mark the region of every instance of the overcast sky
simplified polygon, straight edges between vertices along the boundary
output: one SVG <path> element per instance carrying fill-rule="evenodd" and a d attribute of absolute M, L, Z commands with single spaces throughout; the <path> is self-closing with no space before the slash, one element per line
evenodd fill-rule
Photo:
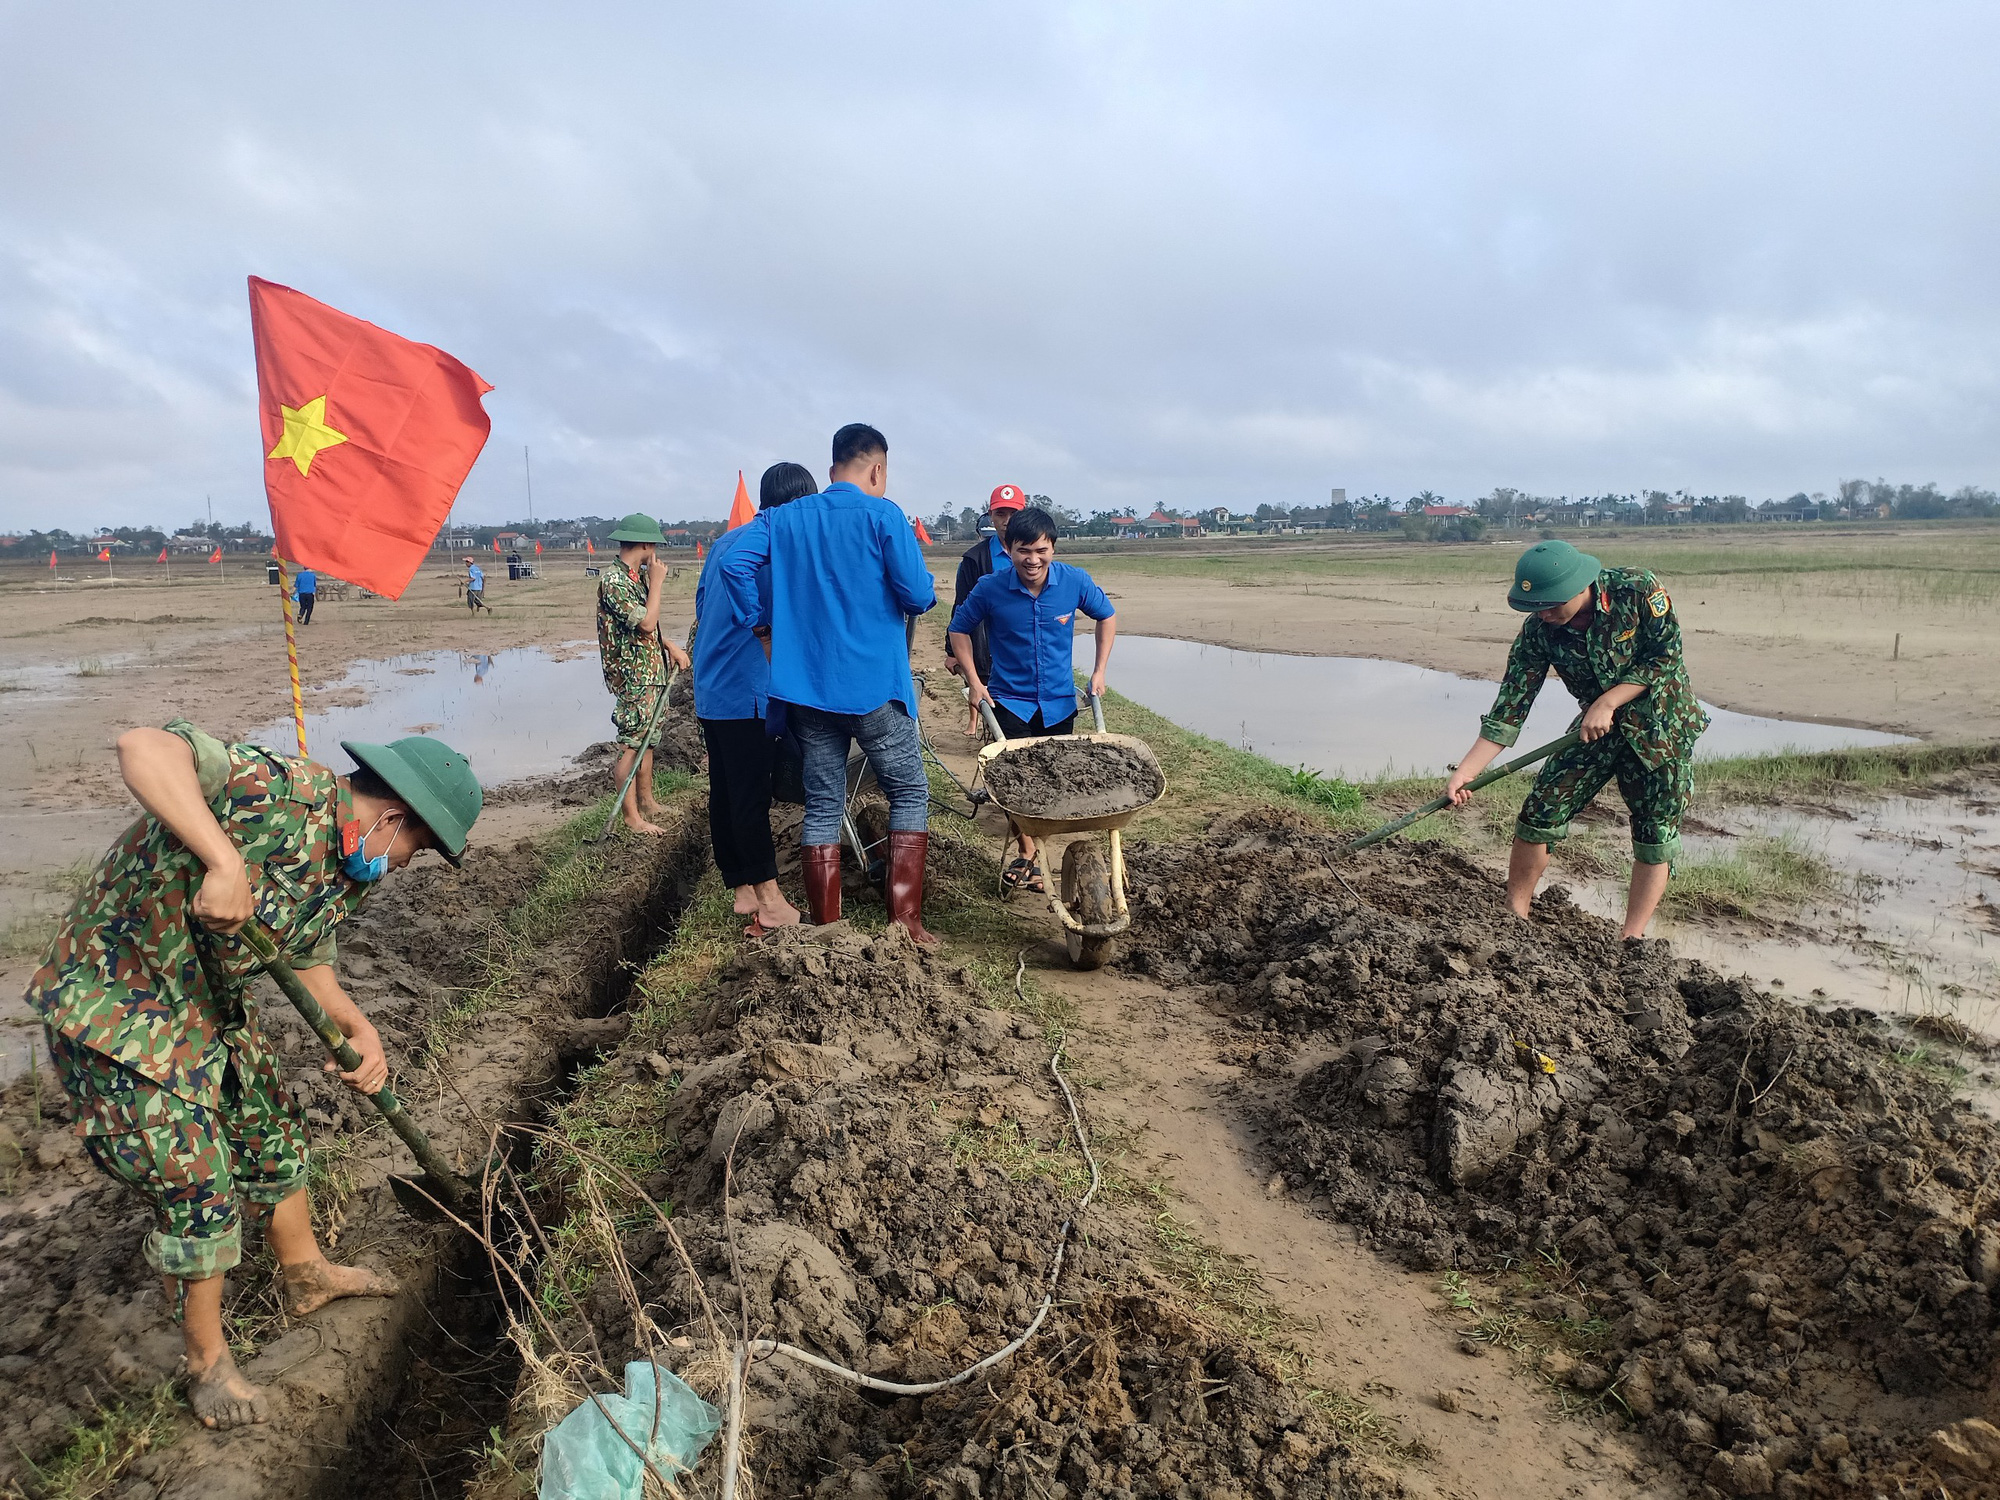
<path fill-rule="evenodd" d="M 532 448 L 537 514 L 723 515 L 739 470 L 794 458 L 823 475 L 833 428 L 868 419 L 890 437 L 892 496 L 927 516 L 1011 481 L 1075 507 L 1323 502 L 1329 488 L 1469 499 L 1502 483 L 1550 494 L 1652 487 L 1779 497 L 1857 477 L 2000 484 L 2000 113 L 1993 96 L 2000 9 L 1986 0 L 1921 3 L 1236 4 L 828 3 L 309 6 L 0 4 L 0 528 L 101 525 L 265 514 L 244 277 L 258 273 L 458 355 L 492 382 L 493 436 L 459 503 L 462 521 L 523 516 L 522 447 Z"/>

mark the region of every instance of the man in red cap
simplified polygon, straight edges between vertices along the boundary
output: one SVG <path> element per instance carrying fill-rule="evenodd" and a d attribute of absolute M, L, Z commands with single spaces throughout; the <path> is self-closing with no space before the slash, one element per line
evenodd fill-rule
<path fill-rule="evenodd" d="M 963 553 L 956 577 L 953 612 L 963 605 L 981 579 L 997 571 L 1013 567 L 1002 540 L 1008 520 L 1026 506 L 1028 500 L 1021 486 L 1002 484 L 991 492 L 987 514 L 981 521 L 979 539 Z M 982 621 L 970 632 L 974 661 L 982 681 L 989 680 L 992 665 L 986 624 Z M 947 645 L 948 671 L 961 675 L 959 664 Z M 976 707 L 968 726 L 968 733 L 977 735 L 979 727 Z"/>

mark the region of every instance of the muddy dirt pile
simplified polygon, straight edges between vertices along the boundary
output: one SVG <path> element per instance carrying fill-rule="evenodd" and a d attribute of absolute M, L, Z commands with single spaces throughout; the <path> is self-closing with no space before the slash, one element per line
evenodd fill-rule
<path fill-rule="evenodd" d="M 684 1024 L 626 1047 L 598 1084 L 600 1111 L 618 1119 L 661 1108 L 676 1143 L 645 1184 L 653 1197 L 669 1201 L 701 1282 L 699 1292 L 660 1230 L 641 1228 L 623 1241 L 643 1297 L 669 1332 L 709 1345 L 704 1296 L 733 1340 L 741 1324 L 870 1374 L 907 1383 L 938 1379 L 1009 1343 L 1041 1305 L 1061 1226 L 1087 1181 L 1037 1023 L 984 1005 L 965 974 L 919 953 L 896 927 L 874 939 L 843 926 L 785 930 L 733 960 Z M 898 1496 L 1322 1496 L 1376 1492 L 1296 1393 L 1249 1347 L 1182 1314 L 1110 1209 L 1092 1208 L 1087 1240 L 1072 1243 L 1058 1306 L 1030 1346 L 969 1386 L 921 1399 L 877 1397 L 778 1357 L 755 1366 L 746 1417 L 759 1493 L 836 1500 Z M 607 1272 L 583 1303 L 612 1364 L 635 1352 L 627 1307 Z M 734 1255 L 721 1195 L 732 1146 Z M 587 1344 L 578 1315 L 564 1331 L 580 1349 Z"/>
<path fill-rule="evenodd" d="M 0 1495 L 28 1481 L 27 1461 L 43 1462 L 105 1404 L 175 1373 L 182 1345 L 139 1248 L 151 1218 L 139 1199 L 99 1176 L 71 1133 L 66 1097 L 45 1064 L 39 1071 L 40 1113 L 27 1077 L 0 1094 L 0 1383 Z M 531 951 L 501 935 L 506 912 L 534 888 L 546 865 L 532 845 L 494 851 L 474 850 L 461 870 L 430 860 L 392 877 L 339 935 L 341 983 L 379 1029 L 408 1089 L 411 1068 L 422 1065 L 433 1020 L 502 963 L 517 967 L 517 987 L 547 998 L 549 1014 L 522 1023 L 520 1040 L 494 1037 L 476 1045 L 479 1059 L 458 1084 L 467 1096 L 504 1109 L 524 1083 L 549 1079 L 563 1053 L 615 1041 L 595 1022 L 563 1018 L 584 1008 L 588 986 L 618 965 L 625 913 L 609 900 L 573 922 L 563 939 Z M 282 1057 L 289 1085 L 304 1101 L 315 1153 L 344 1172 L 394 1146 L 377 1128 L 373 1106 L 321 1071 L 324 1051 L 275 988 L 261 981 L 256 990 L 263 1027 Z M 431 1241 L 397 1213 L 385 1186 L 371 1186 L 347 1196 L 332 1226 L 333 1253 L 358 1255 L 399 1270 Z M 260 1311 L 269 1277 L 254 1236 L 246 1231 L 245 1262 L 229 1281 L 241 1328 L 258 1343 L 282 1330 Z M 665 855 L 657 842 L 611 855 L 620 876 Z M 230 1440 L 237 1452 L 283 1442 L 275 1428 Z M 425 1121 L 448 1150 L 458 1135 L 431 1109 Z M 251 1467 L 284 1462 L 284 1452 L 256 1458 Z M 414 1091 L 436 1097 L 441 1083 Z"/>
<path fill-rule="evenodd" d="M 1286 1180 L 1411 1264 L 1431 1269 L 1533 1266 L 1561 1290 L 1520 1311 L 1575 1336 L 1568 1383 L 1627 1413 L 1722 1494 L 1838 1495 L 1863 1482 L 1903 1494 L 1933 1483 L 1931 1431 L 1986 1410 L 2000 1269 L 2000 1141 L 1993 1126 L 1905 1061 L 1907 1044 L 1868 1013 L 1808 1011 L 1673 957 L 1663 943 L 1630 944 L 1553 892 L 1527 925 L 1506 913 L 1500 882 L 1452 853 L 1404 844 L 1330 866 L 1332 840 L 1274 813 L 1234 821 L 1201 844 L 1137 850 L 1129 856 L 1136 922 L 1128 962 L 1168 983 L 1197 985 L 1246 1032 L 1240 1059 L 1269 1080 L 1265 1115 Z M 1976 1457 L 1945 1470 L 1955 1495 L 2000 1493 Z M 1290 1082 L 1301 1052 L 1334 1055 Z"/>
<path fill-rule="evenodd" d="M 997 756 L 986 768 L 985 781 L 995 800 L 1006 809 L 1032 816 L 1063 818 L 1097 817 L 1129 811 L 1154 800 L 1164 788 L 1162 773 L 1151 757 L 1130 746 L 1063 737 L 1048 740 Z"/>

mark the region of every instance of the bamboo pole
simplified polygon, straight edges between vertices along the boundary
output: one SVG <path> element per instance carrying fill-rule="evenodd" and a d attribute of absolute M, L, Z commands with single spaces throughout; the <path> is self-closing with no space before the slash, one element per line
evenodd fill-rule
<path fill-rule="evenodd" d="M 279 584 L 294 717 L 299 755 L 303 758 L 309 756 L 296 642 L 295 615 L 291 598 L 291 588 L 284 559 L 278 556 Z"/>

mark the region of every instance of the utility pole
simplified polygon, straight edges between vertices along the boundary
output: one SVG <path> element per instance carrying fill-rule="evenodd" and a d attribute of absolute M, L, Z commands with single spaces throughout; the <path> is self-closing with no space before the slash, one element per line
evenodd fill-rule
<path fill-rule="evenodd" d="M 532 493 L 532 474 L 528 446 L 524 445 L 523 451 L 529 521 L 532 527 L 534 520 L 534 509 Z"/>

